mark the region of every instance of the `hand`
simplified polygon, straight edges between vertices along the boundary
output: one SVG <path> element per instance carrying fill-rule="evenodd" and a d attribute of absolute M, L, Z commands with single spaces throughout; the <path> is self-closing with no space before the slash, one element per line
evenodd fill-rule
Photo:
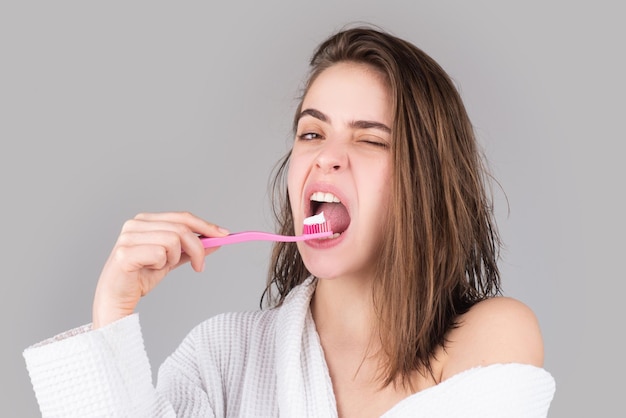
<path fill-rule="evenodd" d="M 125 223 L 114 247 L 101 273 L 96 289 L 93 307 L 93 329 L 99 328 L 133 313 L 140 299 L 154 289 L 170 271 L 183 264 L 190 261 L 193 269 L 198 272 L 204 271 L 205 257 L 220 247 L 204 249 L 198 235 L 217 237 L 227 235 L 228 231 L 186 212 L 172 212 L 170 213 L 154 213 L 140 214 Z"/>

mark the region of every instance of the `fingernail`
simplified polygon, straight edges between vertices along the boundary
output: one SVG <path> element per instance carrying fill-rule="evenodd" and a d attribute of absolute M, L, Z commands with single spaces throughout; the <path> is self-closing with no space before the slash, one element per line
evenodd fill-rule
<path fill-rule="evenodd" d="M 226 229 L 222 227 L 217 226 L 219 227 L 217 228 L 219 232 L 225 235 L 228 235 L 230 233 L 229 230 Z"/>
<path fill-rule="evenodd" d="M 204 258 L 203 260 L 200 268 L 200 272 L 204 272 L 206 263 L 205 262 Z"/>

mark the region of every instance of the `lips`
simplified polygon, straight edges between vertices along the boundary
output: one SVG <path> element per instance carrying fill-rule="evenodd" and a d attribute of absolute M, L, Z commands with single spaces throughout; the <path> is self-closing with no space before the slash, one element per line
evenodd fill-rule
<path fill-rule="evenodd" d="M 310 204 L 309 211 L 311 216 L 324 212 L 324 216 L 330 225 L 333 232 L 340 234 L 344 232 L 348 227 L 351 221 L 349 213 L 346 207 L 337 196 L 329 192 L 316 191 L 312 193 L 309 200 Z"/>

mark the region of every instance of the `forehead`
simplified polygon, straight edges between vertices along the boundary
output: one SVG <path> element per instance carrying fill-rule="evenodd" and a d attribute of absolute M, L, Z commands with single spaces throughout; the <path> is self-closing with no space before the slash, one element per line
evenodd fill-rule
<path fill-rule="evenodd" d="M 334 65 L 326 69 L 319 74 L 310 86 L 303 100 L 302 109 L 313 108 L 329 114 L 341 117 L 364 118 L 390 123 L 391 119 L 391 99 L 390 90 L 384 76 L 377 70 L 365 64 L 343 62 Z"/>

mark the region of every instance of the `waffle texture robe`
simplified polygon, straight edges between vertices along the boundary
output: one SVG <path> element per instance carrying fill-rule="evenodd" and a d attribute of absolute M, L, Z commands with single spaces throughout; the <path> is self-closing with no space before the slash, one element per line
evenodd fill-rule
<path fill-rule="evenodd" d="M 153 384 L 150 366 L 143 342 L 138 315 L 134 314 L 97 330 L 87 325 L 69 331 L 27 348 L 23 354 L 40 409 L 43 417 L 256 417 L 338 417 L 331 381 L 309 306 L 316 280 L 309 279 L 290 293 L 281 307 L 253 312 L 221 314 L 201 323 L 190 332 L 175 351 L 160 367 L 156 388 Z M 412 417 L 481 418 L 546 417 L 556 388 L 553 377 L 542 368 L 519 364 L 496 364 L 468 370 L 406 398 L 384 414 L 384 418 Z"/>

